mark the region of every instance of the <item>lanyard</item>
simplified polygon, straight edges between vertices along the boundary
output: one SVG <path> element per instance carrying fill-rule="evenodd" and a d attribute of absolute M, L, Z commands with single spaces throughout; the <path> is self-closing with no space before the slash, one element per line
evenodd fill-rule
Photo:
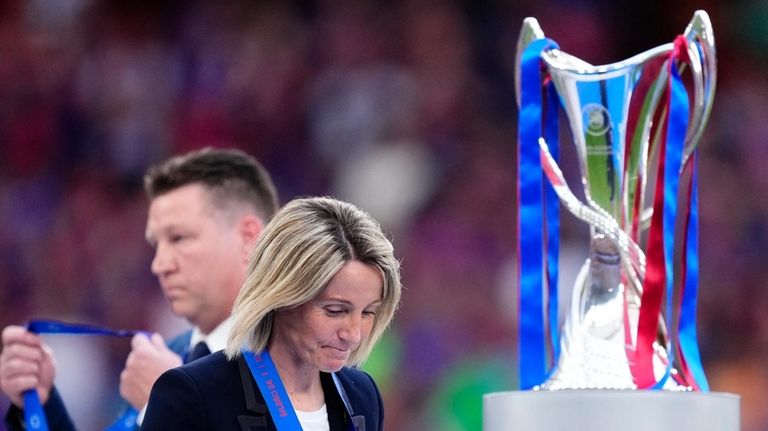
<path fill-rule="evenodd" d="M 244 351 L 243 354 L 247 364 L 267 405 L 268 409 L 278 431 L 301 431 L 302 429 L 283 384 L 272 359 L 267 350 L 257 355 L 249 351 Z M 345 392 L 335 374 L 332 374 L 334 382 L 339 392 L 350 419 L 349 431 L 357 431 L 352 419 L 353 413 Z"/>
<path fill-rule="evenodd" d="M 73 324 L 49 320 L 32 320 L 27 325 L 27 331 L 38 334 L 59 334 L 94 335 L 125 337 L 131 337 L 137 334 L 149 335 L 149 333 L 142 331 L 116 330 L 95 326 L 79 324 Z M 41 404 L 36 389 L 31 389 L 23 392 L 25 424 L 27 430 L 42 431 L 49 431 L 43 408 Z M 128 408 L 112 425 L 107 428 L 108 431 L 134 430 L 138 412 L 132 408 Z"/>

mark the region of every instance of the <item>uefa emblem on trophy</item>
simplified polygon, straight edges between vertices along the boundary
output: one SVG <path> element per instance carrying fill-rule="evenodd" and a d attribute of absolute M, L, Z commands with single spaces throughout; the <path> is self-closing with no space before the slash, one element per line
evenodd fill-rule
<path fill-rule="evenodd" d="M 555 42 L 546 38 L 534 17 L 525 20 L 519 37 L 515 77 L 519 110 L 518 161 L 519 301 L 519 358 L 521 392 L 489 394 L 484 399 L 484 430 L 506 429 L 507 421 L 517 429 L 578 428 L 589 424 L 593 429 L 661 429 L 679 419 L 681 405 L 691 414 L 705 413 L 702 429 L 738 429 L 738 396 L 709 393 L 698 350 L 695 313 L 698 290 L 698 203 L 696 149 L 712 108 L 716 78 L 716 58 L 712 26 L 705 11 L 697 11 L 684 33 L 671 42 L 614 64 L 594 66 L 561 50 Z M 589 256 L 573 283 L 572 295 L 562 327 L 558 319 L 558 287 L 559 221 L 561 205 L 590 229 Z M 559 168 L 558 120 L 561 106 L 567 118 L 579 165 L 583 198 L 579 199 Z M 652 415 L 663 415 L 671 398 L 678 417 L 668 422 Z"/>

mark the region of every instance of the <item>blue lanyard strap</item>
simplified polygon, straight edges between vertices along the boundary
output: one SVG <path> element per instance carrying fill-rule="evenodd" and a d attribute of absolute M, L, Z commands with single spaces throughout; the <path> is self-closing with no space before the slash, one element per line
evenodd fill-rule
<path fill-rule="evenodd" d="M 125 410 L 110 426 L 105 429 L 105 431 L 124 431 L 133 430 L 137 428 L 138 411 L 132 407 L 128 406 Z"/>
<path fill-rule="evenodd" d="M 100 335 L 122 337 L 131 337 L 137 334 L 151 335 L 147 331 L 125 330 L 118 330 L 100 327 L 91 325 L 67 323 L 53 320 L 32 320 L 27 325 L 27 330 L 34 333 L 39 334 L 47 333 L 52 334 L 93 335 Z"/>
<path fill-rule="evenodd" d="M 149 335 L 147 331 L 118 330 L 83 324 L 74 324 L 51 320 L 31 320 L 27 325 L 27 330 L 33 333 L 42 334 L 102 335 L 106 336 L 129 337 L 139 334 Z M 23 392 L 25 424 L 27 430 L 42 431 L 49 431 L 43 408 L 35 388 Z M 117 420 L 114 424 L 107 428 L 108 431 L 134 430 L 138 413 L 134 408 L 128 408 Z"/>
<path fill-rule="evenodd" d="M 243 352 L 244 357 L 251 372 L 264 399 L 278 431 L 303 431 L 286 391 L 269 353 L 266 350 L 257 355 L 249 351 Z"/>
<path fill-rule="evenodd" d="M 343 387 L 335 372 L 331 374 L 335 386 L 341 398 L 344 405 L 350 421 L 348 428 L 349 431 L 357 431 L 357 427 L 354 420 L 355 416 L 346 392 Z"/>
<path fill-rule="evenodd" d="M 23 392 L 24 408 L 24 413 L 26 428 L 28 430 L 48 431 L 47 423 L 36 389 L 31 389 Z"/>
<path fill-rule="evenodd" d="M 278 431 L 301 431 L 302 429 L 284 386 L 268 351 L 264 351 L 257 355 L 249 351 L 243 351 L 243 355 L 262 395 Z M 346 394 L 334 373 L 333 379 L 349 417 L 349 431 L 357 431 L 352 419 L 353 412 Z"/>

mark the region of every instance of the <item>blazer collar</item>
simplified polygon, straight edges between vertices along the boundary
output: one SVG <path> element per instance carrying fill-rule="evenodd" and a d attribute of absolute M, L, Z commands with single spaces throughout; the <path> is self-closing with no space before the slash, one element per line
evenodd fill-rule
<path fill-rule="evenodd" d="M 242 354 L 238 359 L 238 363 L 246 404 L 246 409 L 252 414 L 246 415 L 239 415 L 237 419 L 242 431 L 268 431 L 267 422 L 267 407 L 260 392 L 258 391 L 247 364 Z"/>

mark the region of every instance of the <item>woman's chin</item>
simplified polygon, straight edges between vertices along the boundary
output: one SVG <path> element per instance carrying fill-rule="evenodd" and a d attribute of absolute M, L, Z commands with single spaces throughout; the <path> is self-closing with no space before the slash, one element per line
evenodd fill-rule
<path fill-rule="evenodd" d="M 330 373 L 336 372 L 343 368 L 346 365 L 348 357 L 346 354 L 343 358 L 331 357 L 326 357 L 322 362 L 318 368 L 323 372 Z"/>

